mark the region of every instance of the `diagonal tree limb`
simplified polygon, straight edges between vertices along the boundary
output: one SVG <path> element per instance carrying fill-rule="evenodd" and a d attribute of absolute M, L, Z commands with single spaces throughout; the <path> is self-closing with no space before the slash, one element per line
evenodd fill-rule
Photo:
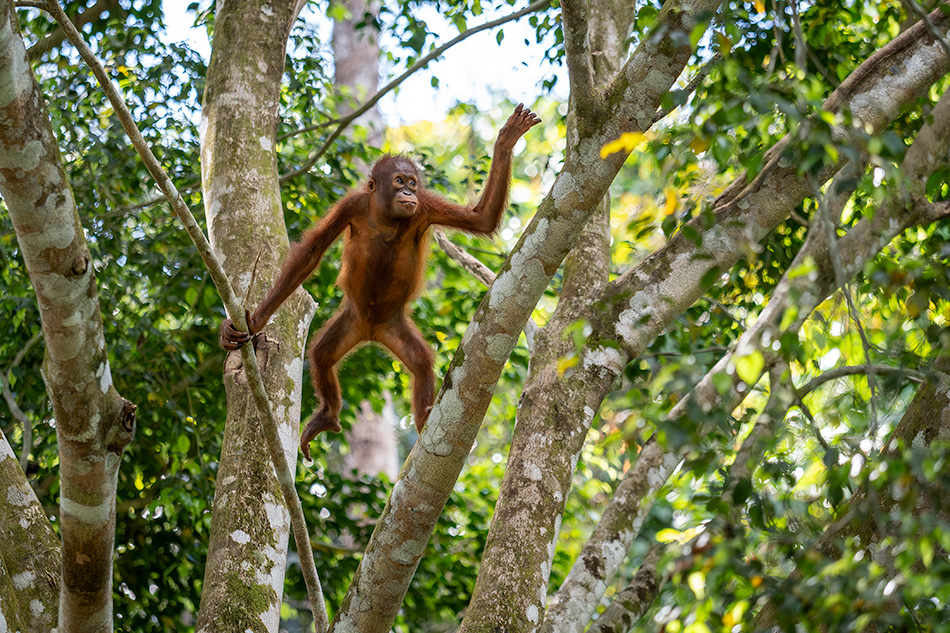
<path fill-rule="evenodd" d="M 489 267 L 473 256 L 450 241 L 442 229 L 437 228 L 433 232 L 437 242 L 445 253 L 471 275 L 488 287 L 494 282 L 496 275 Z M 529 351 L 533 346 L 538 327 L 533 318 L 528 317 L 523 330 L 525 335 Z"/>
<path fill-rule="evenodd" d="M 131 142 L 158 186 L 162 190 L 201 256 L 233 322 L 237 327 L 247 330 L 245 311 L 234 291 L 226 274 L 194 216 L 144 139 L 121 95 L 79 33 L 56 0 L 48 0 L 47 7 L 92 71 L 111 103 Z M 288 464 L 279 441 L 278 424 L 264 387 L 253 346 L 245 346 L 241 351 L 248 383 L 260 413 L 264 437 L 274 465 L 280 487 L 292 519 L 292 527 L 317 631 L 322 633 L 329 625 L 321 584 L 315 566 L 306 520 L 295 488 L 293 471 Z"/>
<path fill-rule="evenodd" d="M 72 19 L 75 27 L 80 28 L 86 24 L 97 21 L 107 12 L 112 13 L 121 9 L 118 0 L 98 0 L 93 6 L 84 9 Z M 65 33 L 61 27 L 45 36 L 39 41 L 28 49 L 28 56 L 31 61 L 38 59 L 45 53 L 61 45 L 65 38 Z M 32 2 L 29 6 L 45 10 L 45 1 Z"/>

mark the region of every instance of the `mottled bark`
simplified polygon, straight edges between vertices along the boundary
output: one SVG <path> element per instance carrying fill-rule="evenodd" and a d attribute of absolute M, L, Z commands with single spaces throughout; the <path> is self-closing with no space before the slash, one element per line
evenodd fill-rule
<path fill-rule="evenodd" d="M 294 1 L 273 3 L 249 2 L 219 4 L 202 113 L 202 182 L 211 243 L 239 296 L 248 296 L 250 306 L 259 301 L 278 271 L 289 245 L 281 207 L 276 168 L 275 139 L 278 97 L 283 70 L 286 41 L 295 12 Z M 228 409 L 215 497 L 210 545 L 197 631 L 277 631 L 279 620 L 290 522 L 266 446 L 262 441 L 259 415 L 246 385 L 240 353 L 229 353 L 224 367 Z M 257 339 L 257 357 L 279 426 L 280 439 L 290 464 L 296 463 L 302 388 L 303 352 L 314 302 L 301 290 L 291 297 Z M 316 613 L 325 611 L 324 605 L 311 605 Z"/>
<path fill-rule="evenodd" d="M 619 592 L 600 616 L 587 631 L 587 633 L 628 633 L 650 606 L 661 588 L 661 576 L 656 567 L 663 549 L 656 545 L 644 559 L 637 573 L 629 585 Z"/>
<path fill-rule="evenodd" d="M 618 98 L 601 102 L 599 116 L 603 126 L 587 135 L 578 135 L 573 141 L 564 168 L 479 307 L 448 372 L 424 432 L 411 453 L 381 517 L 359 569 L 331 629 L 337 631 L 388 632 L 437 519 L 465 461 L 481 423 L 501 371 L 531 311 L 606 192 L 626 157 L 621 152 L 604 160 L 599 157 L 600 147 L 643 122 L 648 126 L 660 100 L 680 74 L 692 52 L 682 33 L 691 31 L 693 15 L 719 6 L 714 0 L 667 3 L 658 17 L 658 35 L 645 41 L 617 77 L 612 89 Z"/>
<path fill-rule="evenodd" d="M 549 607 L 542 631 L 577 631 L 589 617 L 618 568 L 652 503 L 652 497 L 679 463 L 681 452 L 666 453 L 653 437 L 645 444 L 635 464 L 626 474 L 593 534 Z M 807 315 L 836 287 L 826 240 L 815 230 L 789 269 L 812 257 L 818 272 L 814 279 L 804 276 L 782 278 L 765 310 L 737 342 L 733 352 L 722 359 L 668 415 L 673 421 L 687 414 L 689 402 L 695 402 L 707 412 L 715 408 L 730 410 L 739 404 L 743 396 L 735 388 L 722 400 L 711 379 L 719 372 L 727 372 L 734 359 L 758 351 L 765 359 L 764 371 L 778 358 L 769 345 L 785 332 L 796 332 Z M 866 261 L 909 224 L 932 221 L 928 206 L 918 205 L 906 212 L 902 196 L 871 217 L 863 219 L 837 245 L 848 278 L 859 272 Z M 622 319 L 641 324 L 624 332 L 644 341 L 643 329 L 655 336 L 669 323 L 653 321 L 654 315 L 690 292 L 687 268 L 696 262 L 678 256 L 665 264 L 657 285 L 671 284 L 660 291 L 643 283 L 657 278 L 648 275 L 638 280 L 635 273 L 623 276 L 640 288 L 627 305 L 629 314 Z M 887 61 L 893 75 L 861 67 L 855 72 L 861 79 L 871 76 L 886 84 L 892 79 L 897 85 L 896 92 L 909 102 L 915 94 L 907 85 L 915 85 L 922 94 L 930 85 L 924 82 L 934 76 L 932 67 L 918 65 L 921 53 L 933 51 L 932 61 L 945 70 L 950 67 L 940 48 L 931 42 L 922 48 L 918 39 L 900 40 L 891 43 L 891 51 L 912 55 L 904 64 L 905 75 L 894 71 L 900 68 L 892 55 L 874 57 L 867 63 Z M 943 99 L 932 122 L 919 135 L 928 151 L 910 151 L 905 158 L 904 172 L 917 176 L 930 171 L 942 155 L 932 147 L 941 138 L 948 138 L 942 111 Z M 761 191 L 800 189 L 804 198 L 806 183 L 792 183 L 790 175 L 773 184 L 771 180 L 761 183 Z M 870 113 L 877 130 L 887 122 L 879 117 L 881 112 L 898 113 L 899 105 L 891 102 L 887 108 Z M 798 309 L 798 317 L 782 331 L 778 328 L 789 305 Z M 868 92 L 884 89 L 874 84 L 856 92 L 858 100 Z M 578 379 L 574 375 L 554 386 L 565 390 Z M 738 257 L 727 248 L 718 254 L 707 248 L 714 257 Z M 739 194 L 737 209 L 746 209 Z M 583 419 L 586 414 L 574 413 L 573 419 Z M 733 386 L 741 382 L 733 371 Z M 578 398 L 572 393 L 566 405 Z M 855 88 L 846 82 L 841 88 Z M 695 291 L 701 290 L 697 278 Z M 950 20 L 943 20 L 944 29 Z M 710 246 L 715 242 L 708 236 Z"/>
<path fill-rule="evenodd" d="M 17 32 L 11 2 L 0 2 L 0 192 L 8 207 L 20 248 L 37 296 L 46 346 L 43 374 L 54 411 L 60 455 L 61 487 L 60 515 L 63 540 L 62 585 L 58 618 L 60 632 L 112 631 L 112 562 L 114 539 L 116 482 L 122 452 L 133 436 L 135 406 L 121 398 L 112 385 L 91 258 L 41 94 L 28 65 L 22 40 Z"/>
<path fill-rule="evenodd" d="M 557 309 L 548 322 L 533 338 L 531 365 L 518 414 L 507 466 L 498 497 L 473 595 L 459 633 L 474 631 L 529 631 L 535 629 L 546 606 L 546 592 L 569 484 L 577 456 L 562 448 L 573 446 L 561 436 L 583 432 L 574 428 L 559 428 L 555 422 L 557 412 L 548 408 L 544 395 L 559 374 L 533 371 L 535 367 L 557 367 L 559 359 L 568 358 L 574 351 L 574 340 L 564 334 L 567 328 L 587 315 L 590 298 L 598 293 L 608 281 L 610 261 L 609 196 L 604 196 L 597 204 L 576 245 L 565 259 L 562 289 Z M 585 84 L 607 85 L 620 69 L 634 13 L 608 1 L 587 5 L 587 1 L 564 3 L 565 36 L 568 58 L 571 62 L 571 93 L 568 140 L 577 138 L 576 123 L 594 103 L 588 99 L 595 93 Z M 596 32 L 600 36 L 595 45 L 587 40 Z"/>
<path fill-rule="evenodd" d="M 0 578 L 0 611 L 7 616 L 9 630 L 27 633 L 47 633 L 56 626 L 58 614 L 61 561 L 62 554 L 59 540 L 5 437 L 0 433 L 0 563 L 10 580 L 9 591 L 4 593 L 3 582 Z M 10 613 L 18 613 L 15 627 L 10 621 Z"/>

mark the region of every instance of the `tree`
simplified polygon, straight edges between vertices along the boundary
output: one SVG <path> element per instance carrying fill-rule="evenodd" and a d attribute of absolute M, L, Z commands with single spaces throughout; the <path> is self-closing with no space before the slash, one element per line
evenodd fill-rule
<path fill-rule="evenodd" d="M 426 323 L 448 341 L 437 402 L 385 503 L 386 485 L 366 479 L 348 485 L 319 468 L 293 474 L 300 412 L 310 406 L 302 359 L 308 326 L 333 310 L 332 269 L 324 272 L 280 310 L 256 347 L 224 356 L 214 344 L 221 301 L 236 324 L 267 290 L 294 234 L 360 178 L 353 165 L 370 163 L 377 151 L 343 132 L 401 79 L 391 81 L 357 108 L 334 98 L 299 3 L 224 3 L 199 14 L 213 35 L 207 70 L 185 50 L 151 45 L 161 13 L 156 6 L 84 9 L 89 31 L 80 35 L 56 1 L 3 2 L 0 57 L 0 192 L 18 242 L 3 241 L 5 262 L 4 431 L 0 477 L 8 493 L 0 522 L 0 609 L 11 630 L 109 630 L 123 617 L 138 630 L 269 630 L 309 607 L 319 631 L 446 630 L 461 621 L 459 631 L 618 631 L 659 626 L 671 631 L 779 627 L 936 627 L 947 615 L 950 535 L 945 507 L 946 323 L 950 317 L 947 238 L 948 186 L 950 18 L 944 8 L 876 3 L 722 3 L 712 0 L 649 3 L 563 0 L 557 9 L 540 2 L 469 29 L 480 4 L 436 2 L 461 33 L 439 48 L 413 1 L 384 8 L 401 44 L 389 54 L 411 72 L 472 33 L 527 14 L 549 59 L 566 67 L 571 90 L 566 109 L 548 106 L 545 142 L 527 139 L 517 179 L 544 188 L 529 210 L 519 202 L 506 230 L 525 229 L 489 268 L 466 251 L 498 251 L 499 244 L 438 236 L 437 272 L 457 286 L 456 297 L 421 301 Z M 346 402 L 381 402 L 383 389 L 400 387 L 377 350 L 361 350 L 343 369 Z M 144 167 L 186 231 L 166 221 L 114 220 L 142 207 Z M 359 544 L 369 525 L 346 517 L 347 504 L 359 503 L 376 522 L 358 564 L 332 537 L 347 533 Z M 434 151 L 421 160 L 434 188 L 458 176 Z M 207 561 L 164 564 L 146 552 L 157 543 Z M 113 543 L 119 600 L 149 603 L 113 617 Z M 495 393 L 519 404 L 488 416 L 488 435 L 478 436 Z M 96 87 L 77 58 L 47 35 L 61 32 L 96 75 Z M 39 336 L 44 343 L 43 384 L 29 377 Z M 195 172 L 197 93 L 201 86 L 200 185 Z M 507 449 L 504 475 L 495 493 L 494 452 Z M 475 308 L 469 270 L 490 286 Z M 56 444 L 31 429 L 55 419 Z M 133 158 L 113 122 L 121 123 L 142 161 Z M 461 107 L 456 120 L 480 125 L 479 114 Z M 468 531 L 475 553 L 452 542 Z M 356 384 L 359 376 L 382 376 L 367 389 Z M 58 491 L 56 522 L 44 517 Z M 94 211 L 85 229 L 76 206 Z M 44 477 L 27 479 L 31 459 Z"/>

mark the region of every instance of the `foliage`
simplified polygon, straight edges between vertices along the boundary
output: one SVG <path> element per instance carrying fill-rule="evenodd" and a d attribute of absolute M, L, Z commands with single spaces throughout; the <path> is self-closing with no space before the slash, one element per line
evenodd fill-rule
<path fill-rule="evenodd" d="M 706 293 L 629 365 L 600 410 L 575 472 L 551 572 L 550 589 L 559 587 L 626 469 L 653 435 L 668 447 L 688 447 L 686 462 L 664 488 L 640 534 L 624 576 L 613 583 L 605 602 L 622 588 L 653 539 L 671 544 L 663 560 L 674 573 L 638 629 L 694 632 L 746 630 L 761 598 L 773 598 L 784 628 L 863 630 L 872 625 L 900 630 L 942 630 L 950 600 L 947 446 L 902 446 L 893 454 L 880 454 L 916 389 L 904 376 L 841 378 L 804 397 L 784 416 L 751 480 L 732 481 L 729 464 L 776 384 L 754 386 L 741 408 L 704 413 L 694 407 L 674 425 L 667 414 L 756 319 L 802 245 L 818 206 L 809 198 L 735 267 L 708 276 Z M 118 628 L 137 631 L 192 631 L 200 594 L 225 410 L 216 330 L 224 311 L 192 247 L 164 205 L 144 204 L 153 191 L 98 87 L 69 48 L 57 48 L 35 64 L 94 258 L 111 365 L 117 390 L 138 406 L 138 432 L 120 470 L 115 570 Z M 612 279 L 675 237 L 698 240 L 690 220 L 713 223 L 712 202 L 740 173 L 759 174 L 766 149 L 791 134 L 784 158 L 805 174 L 863 150 L 871 159 L 838 226 L 839 235 L 874 213 L 900 180 L 898 165 L 933 102 L 931 98 L 902 114 L 887 133 L 842 146 L 832 135 L 837 120 L 818 112 L 823 101 L 866 58 L 908 25 L 900 3 L 814 1 L 799 7 L 804 40 L 793 37 L 791 3 L 774 2 L 729 2 L 693 61 L 690 76 L 718 52 L 722 58 L 695 92 L 673 91 L 662 105 L 677 109 L 647 134 L 618 140 L 633 155 L 611 187 Z M 923 371 L 950 342 L 950 227 L 944 222 L 903 232 L 852 284 L 867 345 L 840 292 L 821 305 L 799 333 L 776 342 L 797 386 L 835 367 L 870 363 Z M 420 565 L 396 625 L 399 631 L 447 631 L 456 624 L 472 593 L 531 355 L 523 337 L 507 364 L 486 422 Z M 146 1 L 91 25 L 84 34 L 116 78 L 143 130 L 200 217 L 197 122 L 206 65 L 192 50 L 165 41 L 159 4 Z M 511 104 L 500 99 L 490 112 L 461 103 L 442 121 L 391 130 L 387 148 L 365 147 L 359 129 L 346 132 L 310 173 L 288 180 L 281 189 L 285 218 L 292 240 L 361 179 L 360 169 L 384 151 L 411 152 L 433 189 L 461 201 L 475 195 L 487 176 L 489 142 Z M 31 482 L 55 521 L 58 491 L 55 425 L 40 374 L 43 347 L 26 345 L 39 331 L 39 315 L 8 216 L 0 216 L 0 371 L 7 372 L 16 402 L 35 425 L 31 446 L 6 405 L 0 405 L 0 427 L 15 449 L 30 454 Z M 315 466 L 297 473 L 329 605 L 339 605 L 391 488 L 385 478 L 357 479 L 338 471 L 342 438 L 321 436 Z M 345 104 L 334 92 L 316 28 L 306 23 L 293 29 L 281 98 L 278 159 L 281 174 L 301 166 L 335 129 L 325 123 Z M 533 105 L 548 125 L 519 146 L 510 211 L 494 239 L 455 235 L 450 238 L 497 271 L 564 162 L 567 106 L 547 98 Z M 434 246 L 424 292 L 413 308 L 443 376 L 485 288 Z M 488 12 L 510 10 L 514 2 L 403 1 L 387 4 L 381 17 L 396 41 L 387 54 L 395 68 L 407 66 L 450 37 L 429 31 L 424 11 L 441 10 L 460 33 Z M 373 345 L 349 355 L 339 371 L 345 404 L 368 398 L 378 408 L 384 391 L 393 392 L 400 415 L 408 414 L 409 378 L 398 362 Z M 831 545 L 823 541 L 829 525 L 846 516 L 858 517 L 883 534 L 882 557 L 871 557 L 843 535 Z M 316 328 L 339 306 L 336 245 L 306 287 L 318 302 Z M 553 69 L 563 58 L 561 21 L 548 11 L 529 19 Z M 288 566 L 284 619 L 306 625 L 299 566 Z M 51 21 L 31 10 L 17 12 L 29 43 L 54 30 Z M 563 279 L 559 270 L 533 316 L 543 326 L 556 306 Z M 656 19 L 658 2 L 639 6 L 631 45 L 637 45 Z M 927 183 L 931 200 L 950 198 L 946 167 Z M 403 446 L 411 446 L 416 432 L 404 419 L 398 431 Z M 213 30 L 212 8 L 195 5 L 199 20 Z M 584 321 L 564 333 L 583 344 Z M 303 412 L 314 410 L 313 396 L 305 389 Z M 344 405 L 343 425 L 352 424 L 355 410 Z"/>

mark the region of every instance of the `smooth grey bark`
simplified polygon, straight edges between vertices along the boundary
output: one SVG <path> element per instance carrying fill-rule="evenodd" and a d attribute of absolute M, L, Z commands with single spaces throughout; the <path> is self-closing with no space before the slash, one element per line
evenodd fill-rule
<path fill-rule="evenodd" d="M 62 557 L 60 542 L 42 506 L 36 496 L 4 435 L 0 433 L 0 520 L 0 564 L 9 578 L 9 589 L 3 589 L 4 580 L 0 579 L 0 610 L 7 616 L 9 630 L 27 633 L 47 633 L 57 625 Z M 13 612 L 18 616 L 15 625 L 10 622 Z"/>
<path fill-rule="evenodd" d="M 535 334 L 530 366 L 518 412 L 508 461 L 495 508 L 473 595 L 459 631 L 534 631 L 546 606 L 546 590 L 566 499 L 560 482 L 571 479 L 576 462 L 571 455 L 562 454 L 561 432 L 554 421 L 558 413 L 547 408 L 543 397 L 558 372 L 536 371 L 538 367 L 550 369 L 573 352 L 573 338 L 563 336 L 567 327 L 587 314 L 590 299 L 608 282 L 610 261 L 609 195 L 598 202 L 579 240 L 565 260 L 562 289 L 557 309 L 546 325 Z M 563 3 L 565 43 L 571 65 L 572 89 L 568 119 L 568 140 L 575 138 L 576 122 L 593 104 L 577 105 L 592 94 L 586 84 L 608 85 L 620 69 L 627 50 L 627 38 L 635 15 L 631 3 L 595 2 L 589 5 L 584 1 Z M 597 42 L 587 42 L 596 33 Z"/>
<path fill-rule="evenodd" d="M 657 35 L 644 41 L 620 73 L 599 104 L 602 126 L 577 133 L 562 171 L 480 305 L 449 368 L 426 427 L 405 464 L 331 630 L 388 633 L 433 528 L 471 448 L 502 369 L 530 313 L 610 185 L 626 157 L 622 152 L 601 160 L 599 149 L 625 132 L 650 124 L 658 103 L 682 71 L 692 52 L 680 33 L 689 31 L 696 15 L 719 6 L 714 0 L 692 2 L 668 2 L 659 14 Z"/>
<path fill-rule="evenodd" d="M 0 193 L 6 202 L 39 305 L 46 347 L 43 375 L 54 410 L 60 457 L 61 483 L 60 519 L 63 538 L 62 579 L 58 617 L 59 632 L 112 631 L 112 560 L 114 543 L 116 482 L 122 452 L 133 436 L 135 405 L 121 398 L 112 385 L 91 259 L 42 96 L 32 75 L 10 1 L 0 2 Z M 35 577 L 29 583 L 46 581 Z"/>
<path fill-rule="evenodd" d="M 276 275 L 289 246 L 280 203 L 275 150 L 278 96 L 283 72 L 286 41 L 296 12 L 294 1 L 219 3 L 215 19 L 215 29 L 202 112 L 202 183 L 211 244 L 238 295 L 247 296 L 251 305 L 261 298 Z M 290 522 L 270 457 L 262 440 L 259 414 L 247 388 L 240 353 L 228 353 L 224 368 L 228 407 L 204 585 L 197 631 L 278 630 Z M 293 295 L 257 339 L 256 354 L 279 427 L 280 440 L 290 465 L 296 462 L 302 388 L 303 350 L 313 310 L 313 301 L 302 289 Z M 326 605 L 312 605 L 318 624 Z"/>

